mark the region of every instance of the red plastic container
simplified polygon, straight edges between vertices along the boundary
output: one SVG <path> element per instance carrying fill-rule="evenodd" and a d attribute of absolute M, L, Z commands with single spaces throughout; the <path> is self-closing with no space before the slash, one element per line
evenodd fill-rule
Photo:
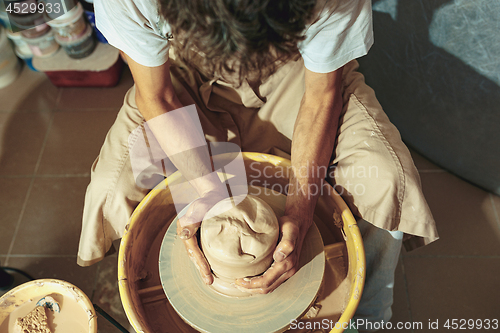
<path fill-rule="evenodd" d="M 59 50 L 57 54 L 51 57 L 51 61 L 35 58 L 33 61 L 33 65 L 37 70 L 45 72 L 48 77 L 53 84 L 58 87 L 112 87 L 118 84 L 124 64 L 119 54 L 119 51 L 110 45 L 98 43 L 94 52 L 88 57 L 81 59 L 73 59 L 68 56 L 64 50 Z"/>
<path fill-rule="evenodd" d="M 45 73 L 53 84 L 58 87 L 112 87 L 117 85 L 119 81 L 123 67 L 123 62 L 120 57 L 115 63 L 115 64 L 105 71 L 100 71 L 96 72 L 92 71 L 49 71 Z"/>

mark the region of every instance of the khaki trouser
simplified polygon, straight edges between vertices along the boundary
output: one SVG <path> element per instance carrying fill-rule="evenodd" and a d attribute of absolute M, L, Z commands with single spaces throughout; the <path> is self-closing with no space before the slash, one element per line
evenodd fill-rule
<path fill-rule="evenodd" d="M 345 66 L 343 74 L 343 99 L 344 105 L 337 134 L 337 142 L 332 156 L 328 179 L 348 204 L 354 215 L 367 221 L 380 228 L 393 231 L 398 230 L 405 233 L 405 247 L 410 249 L 432 242 L 438 238 L 435 223 L 421 191 L 419 176 L 408 150 L 401 140 L 399 132 L 390 122 L 378 102 L 372 89 L 365 84 L 363 76 L 356 71 L 358 66 L 357 61 L 352 61 Z M 175 63 L 171 67 L 172 82 L 180 101 L 185 105 L 196 104 L 199 117 L 207 140 L 214 142 L 232 142 L 238 144 L 243 151 L 253 151 L 289 157 L 293 129 L 304 90 L 304 62 L 300 59 L 282 67 L 259 87 L 257 93 L 245 81 L 239 89 L 220 81 L 204 82 L 199 75 Z M 135 86 L 125 96 L 124 104 L 108 134 L 98 157 L 92 166 L 91 181 L 86 194 L 82 229 L 77 263 L 84 266 L 90 265 L 102 259 L 111 246 L 113 240 L 121 238 L 133 210 L 149 190 L 137 186 L 132 172 L 128 148 L 129 134 L 144 122 L 135 102 Z M 167 166 L 168 172 L 175 171 L 173 165 Z"/>

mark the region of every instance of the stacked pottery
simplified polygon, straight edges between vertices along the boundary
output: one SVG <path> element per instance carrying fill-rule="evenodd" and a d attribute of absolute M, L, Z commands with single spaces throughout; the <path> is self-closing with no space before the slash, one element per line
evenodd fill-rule
<path fill-rule="evenodd" d="M 92 53 L 96 46 L 96 42 L 93 36 L 93 29 L 85 20 L 83 14 L 84 13 L 82 5 L 79 2 L 77 5 L 65 14 L 50 21 L 47 23 L 54 29 L 56 42 L 61 45 L 68 55 L 72 58 L 78 59 L 86 57 Z"/>
<path fill-rule="evenodd" d="M 43 57 L 48 57 L 56 53 L 60 46 L 55 42 L 54 35 L 49 26 L 45 22 L 43 14 L 44 13 L 37 12 L 33 13 L 18 15 L 10 15 L 13 24 L 21 33 L 22 37 L 27 44 L 34 56 Z"/>
<path fill-rule="evenodd" d="M 16 79 L 20 72 L 21 67 L 17 58 L 8 39 L 4 28 L 0 26 L 0 88 L 6 87 L 10 84 Z"/>
<path fill-rule="evenodd" d="M 28 44 L 24 39 L 21 32 L 15 32 L 8 30 L 7 31 L 7 36 L 13 43 L 15 47 L 15 50 L 20 52 L 20 53 L 29 55 L 33 56 Z"/>
<path fill-rule="evenodd" d="M 35 28 L 23 31 L 22 35 L 24 39 L 27 43 L 34 56 L 43 57 L 50 57 L 58 51 L 59 47 L 57 43 L 54 38 L 54 34 L 48 26 L 48 29 L 38 30 Z"/>
<path fill-rule="evenodd" d="M 23 60 L 30 69 L 36 71 L 32 64 L 33 54 L 28 44 L 24 39 L 21 32 L 7 31 L 7 37 L 13 42 L 14 46 L 14 50 L 16 55 Z"/>

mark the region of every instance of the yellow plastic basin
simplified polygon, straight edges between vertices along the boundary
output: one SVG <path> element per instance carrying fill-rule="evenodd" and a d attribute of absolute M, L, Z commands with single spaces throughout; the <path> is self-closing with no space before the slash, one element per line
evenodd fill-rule
<path fill-rule="evenodd" d="M 168 184 L 179 183 L 181 176 L 176 172 L 150 192 L 137 207 L 131 217 L 121 242 L 118 260 L 118 277 L 120 296 L 127 316 L 131 324 L 137 332 L 152 333 L 164 332 L 167 327 L 173 332 L 197 332 L 182 321 L 168 302 L 161 285 L 158 269 L 158 259 L 161 242 L 165 233 L 176 214 Z M 343 332 L 356 310 L 363 290 L 365 274 L 365 256 L 361 235 L 355 220 L 346 204 L 337 192 L 329 185 L 325 184 L 315 210 L 315 221 L 324 241 L 325 251 L 336 248 L 346 266 L 346 270 L 342 284 L 346 291 L 340 296 L 346 299 L 342 307 L 343 311 L 332 317 L 337 323 L 330 332 Z M 258 153 L 242 153 L 247 175 L 247 182 L 252 185 L 268 187 L 278 192 L 288 184 L 288 169 L 291 161 L 275 156 Z M 226 154 L 213 157 L 219 163 L 230 162 L 235 155 Z M 333 224 L 334 216 L 342 218 L 343 226 L 341 230 Z M 196 199 L 190 191 L 186 190 L 185 204 L 189 203 Z M 324 282 L 326 286 L 324 290 L 329 290 L 327 285 L 335 280 L 330 273 Z M 321 311 L 319 317 L 310 320 L 321 321 Z"/>

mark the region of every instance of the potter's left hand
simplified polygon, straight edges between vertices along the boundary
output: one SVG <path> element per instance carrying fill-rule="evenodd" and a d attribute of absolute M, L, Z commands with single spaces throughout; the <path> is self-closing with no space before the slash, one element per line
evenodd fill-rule
<path fill-rule="evenodd" d="M 213 283 L 214 279 L 209 264 L 199 246 L 196 234 L 206 213 L 218 202 L 224 198 L 224 194 L 217 191 L 210 191 L 193 202 L 189 207 L 185 215 L 177 220 L 177 234 L 181 240 L 182 239 L 189 257 L 196 267 L 205 284 L 209 285 Z"/>
<path fill-rule="evenodd" d="M 253 278 L 248 281 L 241 279 L 236 280 L 236 284 L 240 289 L 251 293 L 262 294 L 266 294 L 271 292 L 298 271 L 299 258 L 305 236 L 312 222 L 307 223 L 294 216 L 284 216 L 279 219 L 281 234 L 281 239 L 273 255 L 274 261 L 271 267 L 261 276 Z"/>

